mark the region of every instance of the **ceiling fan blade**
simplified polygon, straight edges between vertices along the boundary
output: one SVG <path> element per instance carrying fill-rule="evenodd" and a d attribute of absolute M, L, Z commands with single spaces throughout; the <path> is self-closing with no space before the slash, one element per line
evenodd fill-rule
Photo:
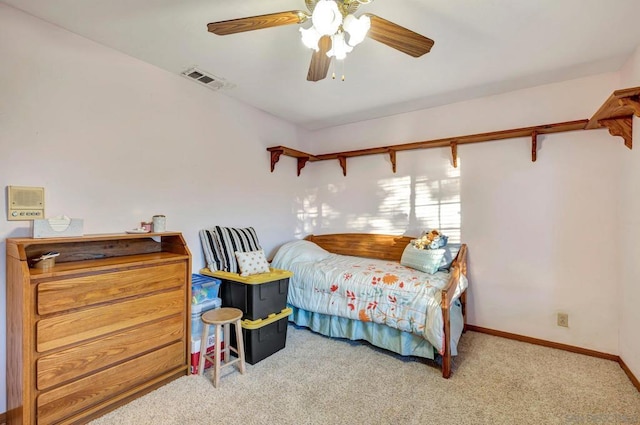
<path fill-rule="evenodd" d="M 307 81 L 318 81 L 326 78 L 331 61 L 331 57 L 326 54 L 331 48 L 331 38 L 328 36 L 323 36 L 319 41 L 319 50 L 314 52 L 311 61 L 307 77 Z"/>
<path fill-rule="evenodd" d="M 242 18 L 223 21 L 210 23 L 207 25 L 208 31 L 220 35 L 226 35 L 255 30 L 294 24 L 298 24 L 306 22 L 310 17 L 307 13 L 297 10 L 292 11 L 282 12 Z"/>
<path fill-rule="evenodd" d="M 371 19 L 371 26 L 367 35 L 370 38 L 414 57 L 419 57 L 429 52 L 434 44 L 433 40 L 419 34 L 401 26 L 372 14 L 365 14 Z"/>

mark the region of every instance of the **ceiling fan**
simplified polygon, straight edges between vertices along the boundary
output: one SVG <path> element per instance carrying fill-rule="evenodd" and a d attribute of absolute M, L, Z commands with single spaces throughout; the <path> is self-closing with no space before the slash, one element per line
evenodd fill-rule
<path fill-rule="evenodd" d="M 226 35 L 255 30 L 294 24 L 303 24 L 311 20 L 313 25 L 309 28 L 300 28 L 303 43 L 314 50 L 307 77 L 308 81 L 318 81 L 326 78 L 332 58 L 342 59 L 358 44 L 367 37 L 414 57 L 419 57 L 429 52 L 434 44 L 433 40 L 375 15 L 366 13 L 357 18 L 354 14 L 361 4 L 368 4 L 373 0 L 304 0 L 308 11 L 295 10 L 208 23 L 208 31 L 218 35 Z"/>

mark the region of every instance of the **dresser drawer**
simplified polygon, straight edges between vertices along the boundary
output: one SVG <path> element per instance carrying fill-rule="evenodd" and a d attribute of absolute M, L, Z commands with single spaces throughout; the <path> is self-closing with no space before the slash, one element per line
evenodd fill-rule
<path fill-rule="evenodd" d="M 120 333 L 44 356 L 38 359 L 36 364 L 37 389 L 44 390 L 104 368 L 109 367 L 141 354 L 176 341 L 183 340 L 185 334 L 184 327 L 185 318 L 183 314 L 179 314 L 160 321 L 146 324 L 132 329 L 128 329 Z"/>
<path fill-rule="evenodd" d="M 43 315 L 115 301 L 129 297 L 185 285 L 186 267 L 184 262 L 170 264 L 112 272 L 108 272 L 40 283 L 37 286 L 37 313 Z"/>
<path fill-rule="evenodd" d="M 51 424 L 83 410 L 107 401 L 118 394 L 168 372 L 177 370 L 185 365 L 185 345 L 181 343 L 176 343 L 171 345 L 121 364 L 46 392 L 41 393 L 37 398 L 36 408 L 37 414 L 38 425 Z"/>
<path fill-rule="evenodd" d="M 186 295 L 184 286 L 179 289 L 124 301 L 85 309 L 42 319 L 36 323 L 36 351 L 42 352 L 124 330 L 131 327 L 185 312 Z"/>

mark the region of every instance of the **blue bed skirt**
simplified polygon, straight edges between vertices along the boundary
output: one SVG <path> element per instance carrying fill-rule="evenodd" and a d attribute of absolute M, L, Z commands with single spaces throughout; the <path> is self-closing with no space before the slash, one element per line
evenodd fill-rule
<path fill-rule="evenodd" d="M 288 320 L 299 326 L 306 327 L 325 336 L 350 339 L 351 340 L 365 340 L 375 346 L 380 347 L 404 356 L 415 356 L 430 359 L 434 359 L 437 353 L 432 345 L 422 337 L 372 322 L 367 322 L 312 312 L 289 305 L 293 311 Z M 463 320 L 460 302 L 456 301 L 453 305 L 450 312 L 451 322 L 451 355 L 457 355 L 457 346 L 463 327 Z"/>

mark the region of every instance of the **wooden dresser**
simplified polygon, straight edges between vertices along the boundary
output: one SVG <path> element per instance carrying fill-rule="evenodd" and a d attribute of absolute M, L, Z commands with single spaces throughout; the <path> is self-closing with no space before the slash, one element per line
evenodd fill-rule
<path fill-rule="evenodd" d="M 90 235 L 81 237 L 37 239 L 26 238 L 6 240 L 7 298 L 7 424 L 21 424 L 84 423 L 137 397 L 189 372 L 189 360 L 191 255 L 181 233 L 168 233 Z M 32 260 L 49 251 L 60 252 L 53 269 L 41 270 L 33 267 Z"/>

